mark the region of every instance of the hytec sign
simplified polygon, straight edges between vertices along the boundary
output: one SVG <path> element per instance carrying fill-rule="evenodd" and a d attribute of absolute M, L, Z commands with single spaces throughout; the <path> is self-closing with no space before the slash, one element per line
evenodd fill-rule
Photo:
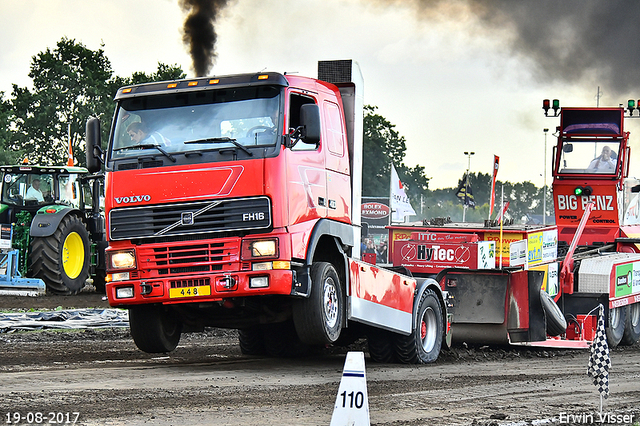
<path fill-rule="evenodd" d="M 393 259 L 393 265 L 401 265 L 413 272 L 436 273 L 445 268 L 453 267 L 473 269 L 486 269 L 495 268 L 495 243 L 487 241 L 454 243 L 448 242 L 435 242 L 404 240 L 394 242 Z"/>

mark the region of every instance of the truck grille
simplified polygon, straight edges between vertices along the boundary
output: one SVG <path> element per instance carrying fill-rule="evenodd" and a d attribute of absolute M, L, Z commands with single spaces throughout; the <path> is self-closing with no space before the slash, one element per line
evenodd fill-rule
<path fill-rule="evenodd" d="M 228 270 L 237 270 L 239 266 L 240 238 L 227 238 L 208 243 L 204 242 L 175 243 L 168 245 L 152 245 L 142 246 L 138 248 L 139 269 L 148 271 L 150 278 L 172 275 L 197 274 L 212 272 L 224 272 Z"/>
<path fill-rule="evenodd" d="M 271 227 L 271 206 L 269 197 L 256 197 L 254 198 L 226 199 L 213 201 L 134 207 L 112 209 L 109 215 L 110 235 L 112 240 L 167 237 L 182 235 L 248 230 L 267 229 Z"/>

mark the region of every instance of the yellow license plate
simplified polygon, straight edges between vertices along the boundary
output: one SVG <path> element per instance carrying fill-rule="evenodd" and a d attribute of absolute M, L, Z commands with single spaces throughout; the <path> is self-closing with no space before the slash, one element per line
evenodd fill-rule
<path fill-rule="evenodd" d="M 209 296 L 211 293 L 211 287 L 207 285 L 203 286 L 186 287 L 178 288 L 170 288 L 169 293 L 170 298 L 192 297 L 203 296 Z"/>

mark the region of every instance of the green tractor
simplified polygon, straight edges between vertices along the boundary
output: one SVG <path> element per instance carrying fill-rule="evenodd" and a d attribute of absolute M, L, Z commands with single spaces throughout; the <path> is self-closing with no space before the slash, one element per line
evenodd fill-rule
<path fill-rule="evenodd" d="M 13 166 L 0 166 L 1 187 L 0 204 L 0 223 L 13 224 L 14 232 L 13 246 L 20 251 L 19 270 L 23 276 L 43 279 L 48 292 L 59 294 L 76 294 L 84 287 L 89 277 L 93 277 L 93 283 L 97 291 L 104 292 L 105 284 L 105 272 L 104 251 L 107 245 L 105 235 L 105 222 L 100 206 L 100 198 L 103 175 L 91 175 L 85 168 L 75 167 L 17 165 Z"/>

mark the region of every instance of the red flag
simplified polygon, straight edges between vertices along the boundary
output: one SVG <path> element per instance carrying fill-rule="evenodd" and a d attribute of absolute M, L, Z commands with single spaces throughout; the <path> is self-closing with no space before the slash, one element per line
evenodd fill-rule
<path fill-rule="evenodd" d="M 494 160 L 493 175 L 491 193 L 489 220 L 491 217 L 493 212 L 495 201 L 495 187 L 498 169 L 499 167 L 499 157 L 500 156 L 494 155 Z"/>
<path fill-rule="evenodd" d="M 508 200 L 507 202 L 505 202 L 502 209 L 499 213 L 496 219 L 498 222 L 503 221 L 505 213 L 506 213 L 510 203 Z"/>

